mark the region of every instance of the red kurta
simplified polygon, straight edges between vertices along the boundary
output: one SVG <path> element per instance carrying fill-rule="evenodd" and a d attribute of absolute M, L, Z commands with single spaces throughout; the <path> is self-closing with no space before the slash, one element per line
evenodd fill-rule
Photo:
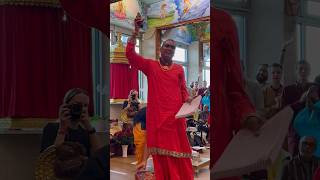
<path fill-rule="evenodd" d="M 149 150 L 152 155 L 157 155 L 153 158 L 160 159 L 158 155 L 173 157 L 178 159 L 182 157 L 183 161 L 188 161 L 186 167 L 191 167 L 183 173 L 189 173 L 193 176 L 191 161 L 191 149 L 186 134 L 186 123 L 185 119 L 175 119 L 175 115 L 179 110 L 182 105 L 189 96 L 187 91 L 183 68 L 179 65 L 175 64 L 172 65 L 170 70 L 165 70 L 161 68 L 159 61 L 144 58 L 135 53 L 134 44 L 129 42 L 126 49 L 126 55 L 131 65 L 141 71 L 147 76 L 148 82 L 148 101 L 146 117 L 147 119 L 147 145 Z M 157 177 L 157 166 L 155 166 L 156 175 Z M 181 178 L 187 180 L 188 178 Z M 161 176 L 166 179 L 165 176 Z"/>
<path fill-rule="evenodd" d="M 213 105 L 211 111 L 212 112 L 211 119 L 212 117 L 210 132 L 211 136 L 210 146 L 211 144 L 211 168 L 219 158 L 232 138 L 234 133 L 239 130 L 241 124 L 241 120 L 250 113 L 256 112 L 244 90 L 240 62 L 239 44 L 237 32 L 235 24 L 231 16 L 223 11 L 213 8 L 212 9 L 213 18 L 210 26 L 212 30 L 211 37 L 213 41 L 212 49 L 213 53 L 213 57 L 211 61 L 212 65 L 212 69 L 211 78 L 214 86 L 210 86 L 213 93 L 212 99 Z"/>

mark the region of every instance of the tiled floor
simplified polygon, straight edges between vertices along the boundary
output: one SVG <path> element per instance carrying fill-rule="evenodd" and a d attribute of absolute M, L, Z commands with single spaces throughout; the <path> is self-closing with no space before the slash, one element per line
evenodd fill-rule
<path fill-rule="evenodd" d="M 135 169 L 135 165 L 131 164 L 131 163 L 135 162 L 135 160 L 134 156 L 129 156 L 126 158 L 118 157 L 114 157 L 110 159 L 110 176 L 111 180 L 134 180 Z M 195 180 L 208 180 L 210 179 L 210 175 L 209 168 L 208 166 L 202 169 L 201 169 L 197 175 L 195 175 Z M 203 154 L 202 152 L 201 157 L 204 157 L 209 158 L 210 154 L 210 150 L 208 148 Z"/>

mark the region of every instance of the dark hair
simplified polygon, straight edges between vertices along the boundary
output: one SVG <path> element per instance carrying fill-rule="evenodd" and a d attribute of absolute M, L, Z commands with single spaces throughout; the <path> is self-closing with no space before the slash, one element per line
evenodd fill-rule
<path fill-rule="evenodd" d="M 64 143 L 56 148 L 56 159 L 54 163 L 54 173 L 56 177 L 56 178 L 67 179 L 72 179 L 78 177 L 81 172 L 85 164 L 85 150 L 83 146 L 81 144 L 73 142 L 64 142 Z"/>
<path fill-rule="evenodd" d="M 295 67 L 298 67 L 300 65 L 306 65 L 310 67 L 310 63 L 308 61 L 304 60 L 301 60 L 297 62 L 297 66 Z"/>
<path fill-rule="evenodd" d="M 65 103 L 69 103 L 73 97 L 79 94 L 84 94 L 88 96 L 88 92 L 86 90 L 79 88 L 74 88 L 69 90 L 68 90 L 64 97 L 63 102 Z"/>
<path fill-rule="evenodd" d="M 271 67 L 275 68 L 278 67 L 282 70 L 282 65 L 278 63 L 273 63 Z"/>
<path fill-rule="evenodd" d="M 165 42 L 170 41 L 174 42 L 175 44 L 176 42 L 176 41 L 172 39 L 167 39 L 163 41 L 161 47 L 163 46 Z"/>
<path fill-rule="evenodd" d="M 267 64 L 260 64 L 260 66 L 263 66 L 268 68 L 270 66 Z"/>

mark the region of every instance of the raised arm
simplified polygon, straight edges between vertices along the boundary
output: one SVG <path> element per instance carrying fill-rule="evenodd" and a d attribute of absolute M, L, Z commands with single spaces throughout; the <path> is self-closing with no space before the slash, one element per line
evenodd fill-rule
<path fill-rule="evenodd" d="M 135 20 L 135 29 L 128 41 L 126 49 L 126 56 L 129 62 L 129 64 L 141 71 L 145 74 L 147 75 L 148 73 L 148 65 L 150 60 L 148 60 L 139 55 L 135 52 L 136 38 L 137 33 L 138 35 L 139 29 L 139 25 L 138 25 L 141 20 L 141 17 L 137 15 L 136 19 Z"/>

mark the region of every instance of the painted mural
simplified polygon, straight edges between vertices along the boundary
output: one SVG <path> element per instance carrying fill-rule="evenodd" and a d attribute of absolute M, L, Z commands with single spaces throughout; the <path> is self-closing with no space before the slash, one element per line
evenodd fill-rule
<path fill-rule="evenodd" d="M 163 31 L 162 36 L 165 39 L 174 39 L 174 40 L 188 45 L 192 43 L 194 41 L 209 41 L 210 39 L 210 24 L 207 22 L 200 22 L 200 23 L 185 25 L 187 26 L 179 26 L 179 27 Z"/>
<path fill-rule="evenodd" d="M 163 0 L 163 1 L 152 4 L 147 8 L 147 12 L 146 12 L 148 28 L 156 27 L 179 22 L 185 21 L 202 17 L 209 16 L 210 16 L 210 0 Z"/>
<path fill-rule="evenodd" d="M 110 23 L 118 26 L 132 29 L 133 28 L 134 20 L 138 12 L 142 12 L 141 9 L 141 8 L 137 0 L 123 0 L 118 2 L 117 2 L 110 5 Z"/>

